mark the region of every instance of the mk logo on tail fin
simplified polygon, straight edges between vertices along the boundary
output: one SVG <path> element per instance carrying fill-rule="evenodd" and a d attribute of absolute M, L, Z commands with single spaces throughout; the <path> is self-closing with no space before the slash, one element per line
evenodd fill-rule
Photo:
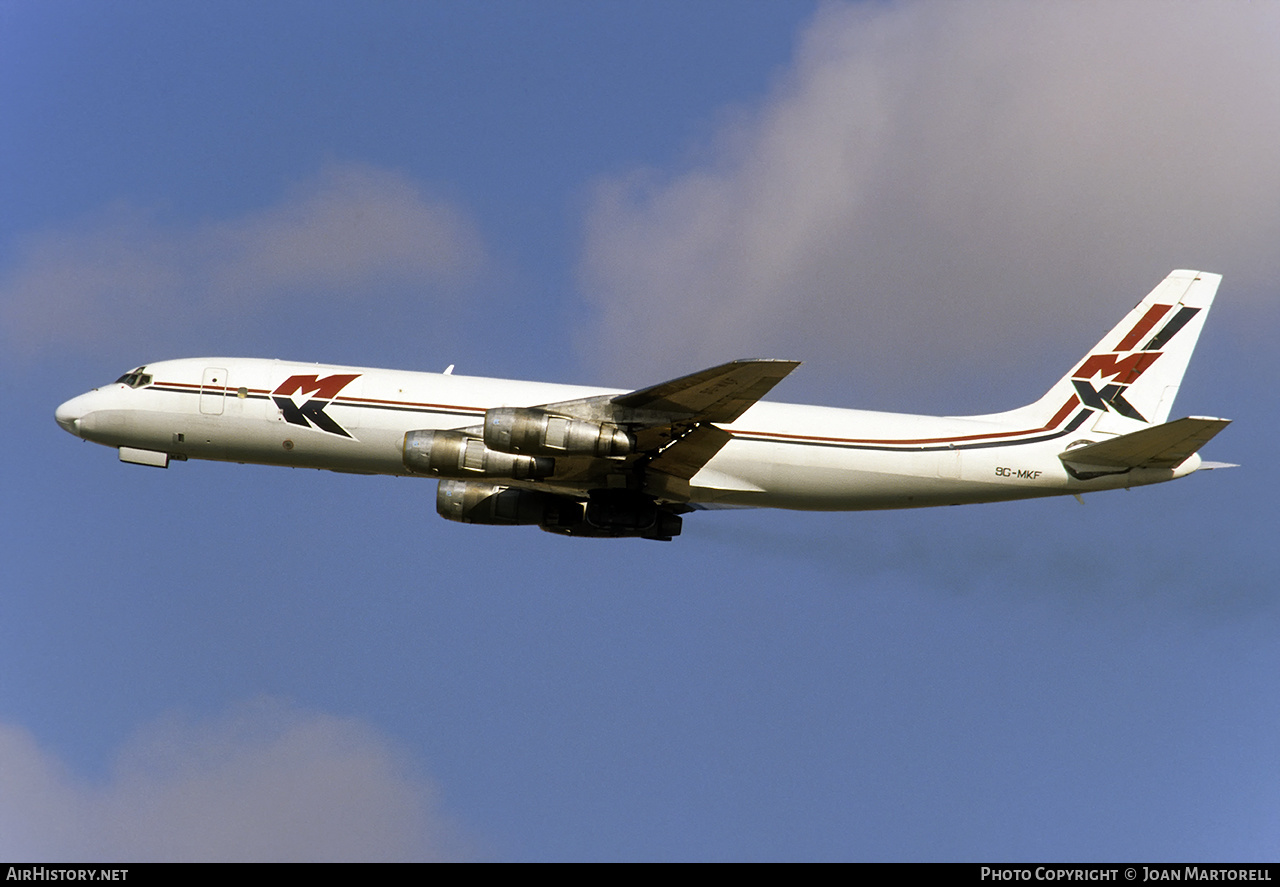
<path fill-rule="evenodd" d="M 1091 354 L 1071 376 L 1071 382 L 1082 404 L 1091 409 L 1104 412 L 1113 411 L 1124 417 L 1146 422 L 1146 418 L 1125 399 L 1124 392 L 1161 356 L 1163 347 L 1202 309 L 1195 307 L 1183 307 L 1138 350 L 1133 348 L 1161 321 L 1174 306 L 1157 304 L 1151 306 L 1139 321 L 1117 344 L 1113 353 Z M 1095 377 L 1108 383 L 1097 389 L 1092 381 Z"/>
<path fill-rule="evenodd" d="M 1147 421 L 1135 408 L 1124 399 L 1123 394 L 1128 385 L 1107 384 L 1100 390 L 1095 390 L 1088 381 L 1073 378 L 1072 382 L 1083 405 L 1092 409 L 1105 412 L 1110 409 L 1125 417 L 1145 422 Z"/>

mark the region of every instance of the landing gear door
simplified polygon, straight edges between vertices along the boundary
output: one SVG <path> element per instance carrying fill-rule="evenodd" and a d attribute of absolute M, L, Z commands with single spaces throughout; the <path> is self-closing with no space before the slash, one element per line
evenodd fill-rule
<path fill-rule="evenodd" d="M 200 413 L 214 415 L 222 415 L 224 408 L 224 401 L 228 374 L 226 369 L 210 367 L 205 369 L 203 374 L 200 393 Z"/>

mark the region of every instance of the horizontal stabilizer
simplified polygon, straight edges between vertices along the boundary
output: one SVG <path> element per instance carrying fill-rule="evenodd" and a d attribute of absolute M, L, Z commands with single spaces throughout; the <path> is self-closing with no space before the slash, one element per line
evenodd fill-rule
<path fill-rule="evenodd" d="M 1059 457 L 1068 467 L 1117 469 L 1148 468 L 1173 469 L 1182 463 L 1229 424 L 1231 420 L 1203 417 L 1187 417 L 1119 436 L 1105 441 L 1078 446 L 1061 453 Z"/>

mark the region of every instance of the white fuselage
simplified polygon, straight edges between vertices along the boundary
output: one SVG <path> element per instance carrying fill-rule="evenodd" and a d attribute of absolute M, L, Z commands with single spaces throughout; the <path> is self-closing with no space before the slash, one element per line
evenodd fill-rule
<path fill-rule="evenodd" d="M 58 424 L 84 439 L 115 447 L 185 458 L 304 467 L 370 474 L 411 475 L 404 462 L 405 433 L 422 429 L 456 429 L 478 426 L 490 407 L 524 407 L 621 392 L 585 387 L 439 374 L 235 358 L 171 360 L 147 365 L 148 383 L 137 388 L 120 381 L 77 397 L 57 408 Z M 1086 433 L 1079 422 L 1036 423 L 1017 412 L 978 417 L 930 417 L 767 402 L 761 401 L 724 428 L 733 438 L 692 477 L 686 494 L 689 504 L 824 510 L 883 509 L 1006 500 L 1087 492 L 1161 482 L 1193 472 L 1200 462 L 1194 455 L 1175 469 L 1141 469 L 1082 481 L 1070 476 L 1058 456 Z M 519 484 L 533 490 L 544 484 L 554 490 L 555 478 Z"/>

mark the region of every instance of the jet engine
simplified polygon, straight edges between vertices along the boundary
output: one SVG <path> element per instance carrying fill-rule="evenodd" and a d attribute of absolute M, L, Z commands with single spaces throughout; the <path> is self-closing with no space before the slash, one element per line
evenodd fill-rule
<path fill-rule="evenodd" d="M 489 409 L 485 412 L 484 441 L 488 447 L 505 453 L 548 456 L 565 455 L 604 457 L 627 455 L 634 452 L 636 443 L 633 436 L 616 425 L 566 417 L 542 409 L 501 407 Z"/>
<path fill-rule="evenodd" d="M 403 450 L 403 462 L 411 471 L 443 477 L 484 477 L 522 479 L 536 479 L 550 476 L 554 471 L 554 459 L 500 452 L 487 448 L 481 439 L 460 431 L 430 430 L 414 430 L 405 435 Z"/>
<path fill-rule="evenodd" d="M 669 537 L 681 534 L 682 519 L 669 509 L 660 505 L 650 496 L 623 490 L 600 490 L 592 492 L 585 509 L 585 521 L 593 527 L 605 532 L 601 535 L 643 535 L 649 537 Z"/>
<path fill-rule="evenodd" d="M 583 504 L 572 498 L 539 491 L 533 491 L 480 482 L 456 480 L 440 480 L 437 494 L 437 513 L 446 519 L 466 523 L 502 525 L 572 526 L 583 520 Z"/>
<path fill-rule="evenodd" d="M 624 491 L 595 491 L 585 503 L 573 497 L 482 482 L 445 479 L 440 481 L 437 494 L 437 513 L 446 519 L 466 523 L 498 525 L 537 525 L 549 532 L 564 535 L 598 538 L 636 537 L 666 541 L 681 533 L 682 518 L 668 507 L 660 505 L 649 497 Z"/>

